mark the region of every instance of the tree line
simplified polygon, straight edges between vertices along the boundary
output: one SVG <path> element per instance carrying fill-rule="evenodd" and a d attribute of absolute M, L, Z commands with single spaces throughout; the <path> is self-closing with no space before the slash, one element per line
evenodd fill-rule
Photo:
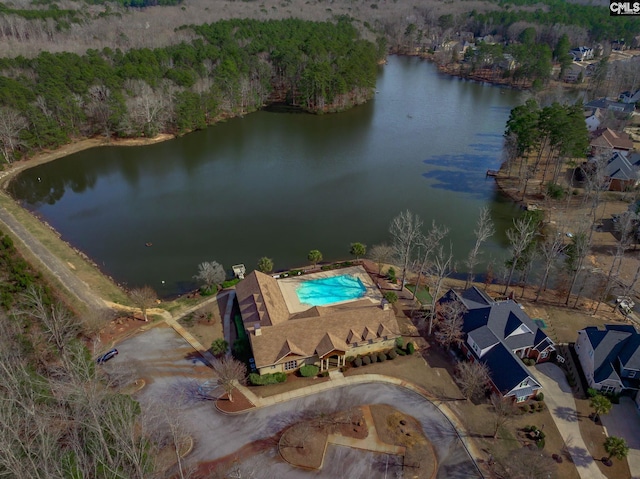
<path fill-rule="evenodd" d="M 505 32 L 513 23 L 524 22 L 545 26 L 554 25 L 574 25 L 584 28 L 589 31 L 591 38 L 595 41 L 623 39 L 630 43 L 640 30 L 640 19 L 632 16 L 624 16 L 616 17 L 614 21 L 602 21 L 609 20 L 609 9 L 604 6 L 588 5 L 560 0 L 498 0 L 497 2 L 503 9 L 480 13 L 473 11 L 471 15 L 475 30 L 479 32 L 484 29 L 489 29 L 494 33 Z M 538 6 L 544 4 L 547 8 L 524 9 L 508 8 L 512 6 L 521 7 Z"/>
<path fill-rule="evenodd" d="M 33 150 L 61 146 L 72 138 L 97 135 L 123 137 L 154 136 L 159 132 L 182 133 L 201 128 L 219 119 L 252 111 L 272 101 L 281 101 L 314 112 L 341 110 L 369 99 L 376 81 L 377 62 L 384 54 L 384 45 L 362 40 L 348 18 L 342 18 L 335 22 L 312 22 L 293 19 L 278 21 L 232 20 L 205 25 L 183 27 L 196 33 L 198 38 L 191 42 L 155 49 L 87 51 L 85 55 L 43 52 L 32 60 L 22 57 L 0 59 L 0 144 L 5 161 L 9 162 Z"/>

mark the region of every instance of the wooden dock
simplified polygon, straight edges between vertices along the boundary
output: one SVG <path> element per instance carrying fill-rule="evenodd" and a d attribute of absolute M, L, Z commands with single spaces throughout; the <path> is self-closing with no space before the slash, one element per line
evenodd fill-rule
<path fill-rule="evenodd" d="M 486 176 L 497 177 L 499 174 L 499 170 L 496 170 L 488 169 L 486 173 Z"/>

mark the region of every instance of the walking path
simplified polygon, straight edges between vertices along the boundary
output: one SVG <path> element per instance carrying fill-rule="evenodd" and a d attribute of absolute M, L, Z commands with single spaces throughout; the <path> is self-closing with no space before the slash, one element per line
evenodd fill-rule
<path fill-rule="evenodd" d="M 563 370 L 554 364 L 544 363 L 535 367 L 538 373 L 536 377 L 542 386 L 545 394 L 544 398 L 554 421 L 567 447 L 581 479 L 607 479 L 605 475 L 601 472 L 587 448 L 581 435 L 578 422 L 582 419 L 577 416 L 576 405 L 571 388 L 568 383 Z"/>
<path fill-rule="evenodd" d="M 45 268 L 50 271 L 69 292 L 83 302 L 89 307 L 95 309 L 104 309 L 106 306 L 103 300 L 96 296 L 91 290 L 88 285 L 78 278 L 69 268 L 66 264 L 54 255 L 39 241 L 12 215 L 5 209 L 0 206 L 0 221 L 7 230 L 8 230 L 24 244 L 27 249 L 29 249 Z"/>

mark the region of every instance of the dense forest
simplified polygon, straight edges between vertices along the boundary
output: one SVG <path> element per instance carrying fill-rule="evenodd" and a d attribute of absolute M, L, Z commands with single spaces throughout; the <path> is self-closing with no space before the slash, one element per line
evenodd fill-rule
<path fill-rule="evenodd" d="M 630 42 L 634 37 L 640 33 L 640 18 L 632 16 L 624 16 L 616 17 L 614 21 L 609 21 L 609 13 L 607 7 L 577 4 L 561 0 L 498 0 L 497 3 L 504 9 L 482 13 L 472 12 L 471 16 L 476 30 L 485 30 L 489 28 L 494 32 L 506 32 L 511 25 L 517 22 L 526 22 L 542 26 L 573 25 L 585 28 L 590 34 L 591 40 L 596 41 L 620 39 Z M 527 6 L 536 8 L 534 9 L 518 9 Z"/>
<path fill-rule="evenodd" d="M 280 21 L 233 20 L 182 28 L 192 30 L 199 36 L 195 41 L 157 49 L 146 49 L 89 51 L 84 55 L 44 52 L 32 59 L 20 57 L 0 60 L 0 141 L 5 159 L 9 162 L 30 150 L 60 146 L 74 137 L 96 135 L 130 137 L 155 135 L 159 132 L 181 133 L 204 127 L 217 119 L 249 112 L 273 101 L 281 101 L 315 112 L 340 110 L 367 100 L 375 84 L 378 60 L 385 55 L 384 42 L 377 45 L 359 38 L 358 32 L 347 18 L 334 22 L 310 22 L 292 19 Z"/>

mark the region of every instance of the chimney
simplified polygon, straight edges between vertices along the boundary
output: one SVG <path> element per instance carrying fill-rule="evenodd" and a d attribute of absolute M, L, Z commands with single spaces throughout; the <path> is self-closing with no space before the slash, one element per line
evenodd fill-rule
<path fill-rule="evenodd" d="M 261 326 L 259 322 L 256 322 L 254 325 L 254 333 L 256 337 L 259 336 L 261 336 Z"/>

